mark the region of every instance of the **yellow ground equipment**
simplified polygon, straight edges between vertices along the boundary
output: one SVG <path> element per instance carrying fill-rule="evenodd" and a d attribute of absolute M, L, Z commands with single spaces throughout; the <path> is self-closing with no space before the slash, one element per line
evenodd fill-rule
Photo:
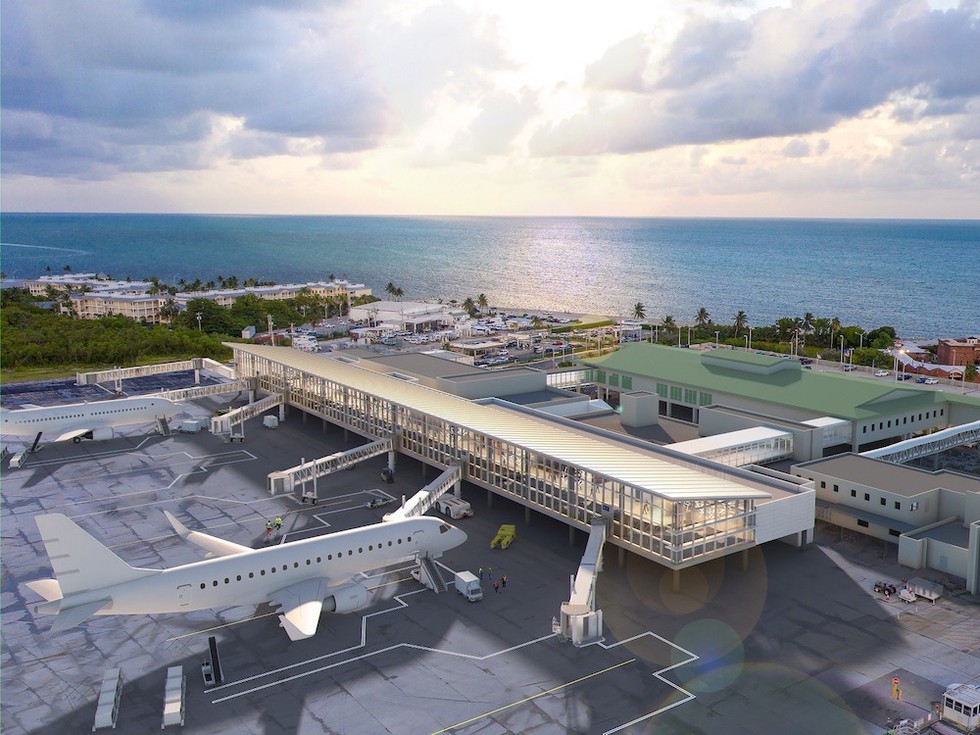
<path fill-rule="evenodd" d="M 493 539 L 490 544 L 491 549 L 499 547 L 506 550 L 516 538 L 516 529 L 514 524 L 505 524 L 500 526 L 496 535 Z"/>

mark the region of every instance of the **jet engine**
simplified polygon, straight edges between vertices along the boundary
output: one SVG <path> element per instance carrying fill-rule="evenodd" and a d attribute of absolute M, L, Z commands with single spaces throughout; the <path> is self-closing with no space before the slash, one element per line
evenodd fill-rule
<path fill-rule="evenodd" d="M 108 440 L 113 438 L 114 432 L 111 427 L 101 427 L 93 430 L 90 434 L 93 440 L 100 441 Z"/>
<path fill-rule="evenodd" d="M 324 600 L 322 612 L 346 613 L 355 611 L 366 606 L 370 597 L 370 593 L 363 585 L 353 582 L 336 589 L 335 593 Z"/>

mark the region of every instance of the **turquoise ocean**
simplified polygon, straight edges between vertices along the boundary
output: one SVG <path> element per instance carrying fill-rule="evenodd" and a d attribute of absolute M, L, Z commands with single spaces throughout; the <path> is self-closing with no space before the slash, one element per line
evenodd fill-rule
<path fill-rule="evenodd" d="M 698 308 L 705 306 L 715 322 L 730 323 L 737 310 L 745 310 L 752 325 L 769 324 L 783 316 L 839 317 L 844 324 L 893 325 L 903 337 L 956 337 L 980 334 L 980 221 L 447 217 L 118 215 L 3 213 L 0 217 L 0 266 L 7 278 L 33 278 L 50 272 L 99 272 L 118 278 L 156 276 L 166 282 L 232 276 L 293 283 L 324 279 L 331 274 L 371 286 L 380 297 L 388 281 L 403 289 L 405 299 L 462 299 L 484 293 L 494 306 L 631 316 L 635 302 L 644 304 L 648 319 L 672 315 L 678 323 L 691 323 Z"/>

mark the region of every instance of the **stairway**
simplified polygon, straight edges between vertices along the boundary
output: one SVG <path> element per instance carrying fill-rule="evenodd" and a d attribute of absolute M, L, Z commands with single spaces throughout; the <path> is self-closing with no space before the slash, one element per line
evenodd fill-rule
<path fill-rule="evenodd" d="M 419 558 L 420 576 L 420 581 L 436 593 L 444 592 L 448 589 L 448 585 L 441 573 L 441 571 L 432 558 L 428 556 L 423 556 Z"/>

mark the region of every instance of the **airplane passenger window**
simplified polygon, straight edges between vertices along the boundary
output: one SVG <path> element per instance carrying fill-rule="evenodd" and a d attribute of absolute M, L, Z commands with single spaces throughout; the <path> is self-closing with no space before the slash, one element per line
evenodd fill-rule
<path fill-rule="evenodd" d="M 249 572 L 249 575 L 248 575 L 250 579 L 254 578 L 254 572 Z"/>
<path fill-rule="evenodd" d="M 299 565 L 298 562 L 294 562 L 294 568 L 298 568 Z M 309 561 L 306 562 L 309 563 Z"/>
<path fill-rule="evenodd" d="M 270 569 L 271 573 L 273 573 L 273 575 L 276 571 L 276 568 L 274 567 Z"/>
<path fill-rule="evenodd" d="M 260 576 L 264 576 L 265 574 L 265 570 L 263 569 L 264 570 L 260 570 Z"/>
<path fill-rule="evenodd" d="M 200 587 L 202 590 L 206 588 L 206 583 L 202 583 L 201 582 Z"/>
<path fill-rule="evenodd" d="M 213 586 L 216 587 L 218 586 L 218 581 L 216 580 L 213 581 Z"/>
<path fill-rule="evenodd" d="M 224 578 L 224 582 L 225 584 L 229 584 L 230 581 L 229 578 Z"/>
<path fill-rule="evenodd" d="M 240 575 L 236 575 L 236 581 L 240 581 L 242 580 L 242 576 Z"/>

